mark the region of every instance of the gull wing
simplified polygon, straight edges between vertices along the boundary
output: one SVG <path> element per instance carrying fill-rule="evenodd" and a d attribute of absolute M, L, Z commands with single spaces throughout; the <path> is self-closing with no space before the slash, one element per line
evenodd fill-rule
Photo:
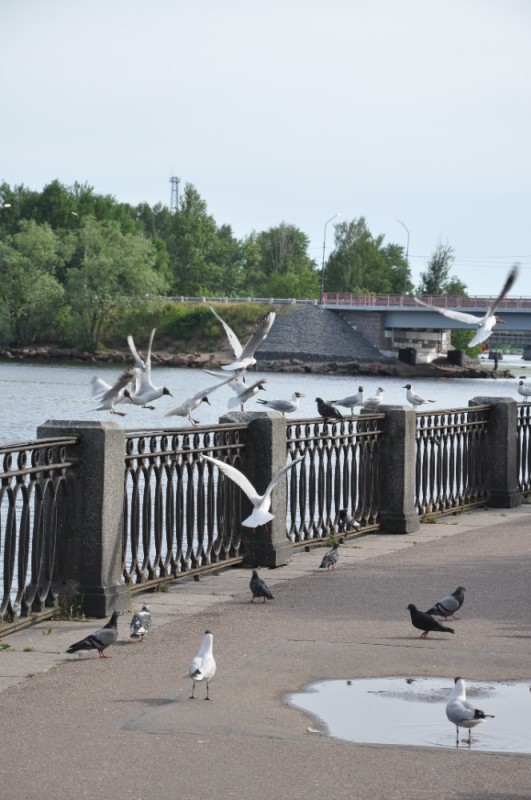
<path fill-rule="evenodd" d="M 135 368 L 142 370 L 144 370 L 146 365 L 143 359 L 139 355 L 136 349 L 132 335 L 128 335 L 127 340 L 131 352 L 135 363 Z"/>
<path fill-rule="evenodd" d="M 254 505 L 258 504 L 262 498 L 251 483 L 246 476 L 233 466 L 210 456 L 203 455 L 203 459 L 211 462 L 217 466 L 222 473 L 223 473 L 241 488 Z"/>
<path fill-rule="evenodd" d="M 231 377 L 205 389 L 199 391 L 191 398 L 186 402 L 190 402 L 194 400 L 199 399 L 213 392 L 221 387 L 226 384 L 232 383 L 235 379 Z M 246 384 L 243 384 L 244 389 Z"/>
<path fill-rule="evenodd" d="M 259 345 L 267 336 L 275 320 L 276 316 L 276 312 L 269 312 L 257 321 L 248 340 L 243 348 L 239 357 L 242 360 L 253 356 L 255 351 Z"/>
<path fill-rule="evenodd" d="M 113 397 L 118 395 L 120 391 L 126 387 L 133 379 L 134 375 L 134 370 L 127 370 L 122 373 L 114 384 L 101 396 L 101 400 L 107 400 Z"/>
<path fill-rule="evenodd" d="M 514 265 L 510 271 L 507 277 L 504 285 L 499 295 L 496 300 L 491 303 L 487 312 L 487 316 L 493 315 L 497 307 L 502 301 L 511 289 L 518 275 L 518 266 Z"/>
<path fill-rule="evenodd" d="M 272 479 L 264 493 L 264 497 L 266 497 L 270 494 L 272 490 L 283 476 L 287 472 L 298 463 L 304 459 L 304 457 L 299 457 L 286 465 L 280 470 L 276 474 Z"/>
<path fill-rule="evenodd" d="M 222 319 L 211 306 L 210 309 L 214 315 L 222 325 L 224 329 L 233 352 L 236 359 L 240 358 L 243 349 L 240 341 L 237 336 L 227 323 Z"/>
<path fill-rule="evenodd" d="M 486 317 L 478 317 L 472 314 L 461 312 L 439 307 L 431 304 L 426 303 L 415 296 L 414 299 L 417 303 L 433 311 L 435 311 L 448 318 L 463 322 L 467 324 L 476 325 L 480 325 Z"/>
<path fill-rule="evenodd" d="M 102 379 L 96 376 L 91 379 L 92 391 L 92 396 L 94 400 L 98 400 L 102 398 L 108 391 L 112 389 L 111 385 Z"/>

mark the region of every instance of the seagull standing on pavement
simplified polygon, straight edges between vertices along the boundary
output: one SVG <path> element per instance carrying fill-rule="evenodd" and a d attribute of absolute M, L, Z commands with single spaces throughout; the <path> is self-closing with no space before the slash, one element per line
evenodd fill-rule
<path fill-rule="evenodd" d="M 256 364 L 256 359 L 254 353 L 267 336 L 275 320 L 276 315 L 275 312 L 269 312 L 259 319 L 253 328 L 250 336 L 245 345 L 243 347 L 237 336 L 227 323 L 221 318 L 213 308 L 209 308 L 222 325 L 224 329 L 236 359 L 230 364 L 223 366 L 221 369 L 231 371 L 240 370 L 244 370 Z"/>
<path fill-rule="evenodd" d="M 141 642 L 150 629 L 152 620 L 149 605 L 145 602 L 140 611 L 133 614 L 130 625 L 130 638 L 137 640 L 140 638 Z"/>
<path fill-rule="evenodd" d="M 335 570 L 335 566 L 338 560 L 339 554 L 339 543 L 335 543 L 330 551 L 329 551 L 324 555 L 320 565 L 320 569 L 325 569 L 329 572 L 330 568 L 333 572 Z"/>
<path fill-rule="evenodd" d="M 104 654 L 104 650 L 116 641 L 117 637 L 117 620 L 119 615 L 119 611 L 114 611 L 109 621 L 105 626 L 94 633 L 75 643 L 68 648 L 66 652 L 70 654 L 83 650 L 97 650 L 100 658 L 106 658 L 110 657 Z"/>
<path fill-rule="evenodd" d="M 436 402 L 435 400 L 427 399 L 413 392 L 412 385 L 408 383 L 403 388 L 407 389 L 406 396 L 408 401 L 414 408 L 423 404 Z"/>
<path fill-rule="evenodd" d="M 238 485 L 254 506 L 252 513 L 241 524 L 247 527 L 255 528 L 265 524 L 275 518 L 269 511 L 271 504 L 271 495 L 272 491 L 282 477 L 287 472 L 299 462 L 303 460 L 303 456 L 298 458 L 285 465 L 282 469 L 277 472 L 271 480 L 264 493 L 261 496 L 245 475 L 239 470 L 231 465 L 210 456 L 203 455 L 203 459 L 216 465 L 220 471 Z"/>
<path fill-rule="evenodd" d="M 209 695 L 209 682 L 214 677 L 216 670 L 216 663 L 213 654 L 213 635 L 208 629 L 204 635 L 198 652 L 191 662 L 189 669 L 189 674 L 193 681 L 192 693 L 189 699 L 194 699 L 195 686 L 197 681 L 204 681 L 206 684 L 206 700 L 210 700 Z"/>
<path fill-rule="evenodd" d="M 427 639 L 429 631 L 456 633 L 453 629 L 443 626 L 429 614 L 419 611 L 414 604 L 409 604 L 407 608 L 410 612 L 412 625 L 416 628 L 423 631 L 420 638 Z"/>
<path fill-rule="evenodd" d="M 316 400 L 318 412 L 321 417 L 326 420 L 342 420 L 344 419 L 341 413 L 332 405 L 328 403 L 324 402 L 322 398 L 318 397 Z"/>
<path fill-rule="evenodd" d="M 384 387 L 378 387 L 376 395 L 368 398 L 362 405 L 362 407 L 371 410 L 376 410 L 383 403 L 383 397 Z"/>
<path fill-rule="evenodd" d="M 267 401 L 260 399 L 256 401 L 272 409 L 280 412 L 285 416 L 286 413 L 291 413 L 297 411 L 299 406 L 299 399 L 305 396 L 299 392 L 294 392 L 292 396 L 291 400 L 273 400 Z"/>
<path fill-rule="evenodd" d="M 448 318 L 453 319 L 478 328 L 477 332 L 468 345 L 469 348 L 481 343 L 489 338 L 495 325 L 504 321 L 495 315 L 496 309 L 511 289 L 518 275 L 518 267 L 515 265 L 510 271 L 506 279 L 504 286 L 499 295 L 490 305 L 483 317 L 477 317 L 473 314 L 455 311 L 450 309 L 442 308 L 428 304 L 416 297 L 414 298 L 417 303 L 423 306 L 439 313 Z"/>
<path fill-rule="evenodd" d="M 227 406 L 229 410 L 237 409 L 240 405 L 240 410 L 244 412 L 244 404 L 256 394 L 260 390 L 265 391 L 264 386 L 266 379 L 262 379 L 248 386 L 241 380 L 229 379 L 230 386 L 237 395 L 229 400 Z"/>
<path fill-rule="evenodd" d="M 215 385 L 199 391 L 179 406 L 169 411 L 165 416 L 181 416 L 186 418 L 193 424 L 199 424 L 199 420 L 192 417 L 191 412 L 200 406 L 203 402 L 210 405 L 208 395 L 234 379 L 228 378 L 223 381 L 219 382 Z"/>
<path fill-rule="evenodd" d="M 494 718 L 494 716 L 486 714 L 481 710 L 468 703 L 466 699 L 466 691 L 464 678 L 458 677 L 454 679 L 454 687 L 449 696 L 446 707 L 446 714 L 449 721 L 456 725 L 456 743 L 459 744 L 459 727 L 469 728 L 468 740 L 468 744 L 471 745 L 471 728 L 476 726 L 482 722 L 485 718 Z"/>
<path fill-rule="evenodd" d="M 328 403 L 345 408 L 350 409 L 351 415 L 354 415 L 354 407 L 363 405 L 364 393 L 363 386 L 359 386 L 357 394 L 340 399 L 327 401 Z"/>
<path fill-rule="evenodd" d="M 436 603 L 425 613 L 443 617 L 448 621 L 460 619 L 455 613 L 462 607 L 464 600 L 464 593 L 467 589 L 462 586 L 458 586 L 454 592 Z"/>
<path fill-rule="evenodd" d="M 115 404 L 126 402 L 130 399 L 126 395 L 126 388 L 131 384 L 134 379 L 134 370 L 130 369 L 123 372 L 112 386 L 99 377 L 94 376 L 91 381 L 92 387 L 92 395 L 96 403 L 99 404 L 95 411 L 106 410 L 115 415 L 125 416 L 125 413 L 115 410 Z"/>
<path fill-rule="evenodd" d="M 260 578 L 256 570 L 253 570 L 250 582 L 250 589 L 253 596 L 250 602 L 254 602 L 254 598 L 260 597 L 264 598 L 262 602 L 265 603 L 267 598 L 271 600 L 275 598 L 264 580 Z"/>
<path fill-rule="evenodd" d="M 129 398 L 133 404 L 138 405 L 152 410 L 156 407 L 150 404 L 164 395 L 168 395 L 172 396 L 170 390 L 165 387 L 155 387 L 151 379 L 151 361 L 152 345 L 156 329 L 154 328 L 151 332 L 149 340 L 148 349 L 145 361 L 141 359 L 136 349 L 133 338 L 130 334 L 127 338 L 128 344 L 135 361 L 135 384 L 133 392 L 125 390 L 125 396 Z"/>

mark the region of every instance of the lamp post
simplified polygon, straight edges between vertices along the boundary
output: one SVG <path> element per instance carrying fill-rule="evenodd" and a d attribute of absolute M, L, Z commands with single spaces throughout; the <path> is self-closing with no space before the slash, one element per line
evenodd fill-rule
<path fill-rule="evenodd" d="M 406 251 L 406 268 L 404 276 L 404 285 L 403 294 L 406 294 L 407 281 L 407 277 L 409 269 L 409 262 L 408 258 L 409 250 L 409 235 L 410 237 L 409 231 L 406 225 L 399 219 L 397 220 L 402 226 L 405 230 L 407 234 Z"/>
<path fill-rule="evenodd" d="M 333 220 L 342 215 L 338 212 L 325 222 L 324 227 L 323 249 L 322 262 L 321 279 L 321 283 L 320 304 L 323 305 L 324 289 L 324 279 L 325 261 L 326 239 L 326 233 L 328 224 Z"/>

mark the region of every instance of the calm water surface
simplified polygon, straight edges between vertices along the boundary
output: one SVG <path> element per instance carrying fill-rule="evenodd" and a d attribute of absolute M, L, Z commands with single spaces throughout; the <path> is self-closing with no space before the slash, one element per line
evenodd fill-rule
<path fill-rule="evenodd" d="M 91 394 L 91 378 L 96 374 L 111 384 L 122 370 L 119 366 L 31 364 L 27 363 L 0 363 L 0 443 L 24 442 L 36 438 L 36 427 L 48 420 L 113 420 L 128 429 L 176 428 L 191 425 L 181 417 L 165 417 L 166 413 L 200 390 L 216 384 L 216 379 L 200 370 L 184 368 L 154 368 L 153 373 L 154 384 L 167 386 L 174 396 L 159 399 L 156 410 L 119 406 L 128 413 L 125 417 L 112 416 L 107 412 L 97 412 Z M 256 372 L 249 375 L 248 382 L 263 378 L 267 380 L 266 391 L 258 393 L 262 399 L 288 399 L 295 390 L 305 394 L 298 410 L 291 418 L 308 418 L 316 416 L 315 398 L 319 396 L 326 400 L 338 399 L 355 393 L 360 384 L 364 386 L 366 397 L 373 395 L 379 385 L 385 389 L 384 401 L 393 404 L 407 404 L 403 387 L 408 380 L 403 378 L 317 375 Z M 515 379 L 463 379 L 455 378 L 421 379 L 412 382 L 415 392 L 436 401 L 423 409 L 432 410 L 467 406 L 469 399 L 475 396 L 507 396 L 522 400 L 516 390 L 519 375 L 531 373 L 531 363 L 515 359 L 511 361 L 504 360 L 500 366 L 511 370 Z M 214 424 L 227 410 L 227 401 L 234 395 L 227 386 L 210 395 L 211 406 L 204 404 L 194 414 L 202 424 Z M 264 410 L 253 397 L 245 406 L 246 411 Z"/>

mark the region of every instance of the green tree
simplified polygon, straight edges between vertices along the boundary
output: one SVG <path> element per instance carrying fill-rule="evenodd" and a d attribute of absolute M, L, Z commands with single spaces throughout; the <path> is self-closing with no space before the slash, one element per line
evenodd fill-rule
<path fill-rule="evenodd" d="M 294 297 L 308 298 L 317 297 L 319 293 L 320 274 L 315 271 L 315 262 L 308 256 L 309 238 L 301 230 L 292 225 L 283 222 L 277 226 L 257 234 L 256 243 L 259 250 L 259 258 L 255 266 L 254 278 L 256 291 L 259 296 Z"/>
<path fill-rule="evenodd" d="M 428 295 L 466 295 L 467 286 L 457 278 L 450 275 L 450 270 L 455 260 L 454 249 L 448 244 L 444 244 L 440 242 L 435 249 L 427 265 L 426 271 L 421 273 L 419 286 L 417 290 L 417 294 Z"/>

